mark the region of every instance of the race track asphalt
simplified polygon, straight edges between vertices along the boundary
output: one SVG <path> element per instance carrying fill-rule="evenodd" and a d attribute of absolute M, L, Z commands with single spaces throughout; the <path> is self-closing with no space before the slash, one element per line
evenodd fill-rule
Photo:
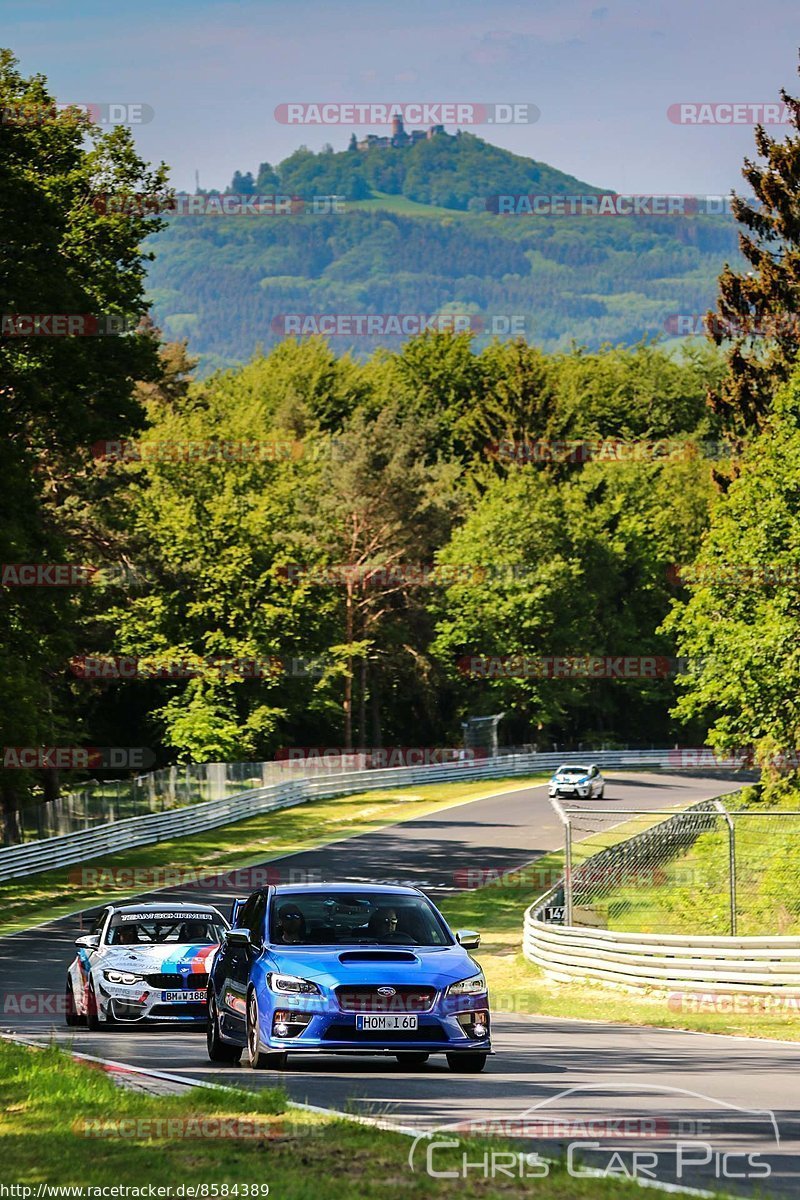
<path fill-rule="evenodd" d="M 599 1142 L 579 1149 L 575 1164 L 634 1172 L 633 1153 L 639 1175 L 701 1188 L 800 1196 L 800 1045 L 504 1012 L 494 1015 L 494 1055 L 480 1076 L 453 1075 L 437 1056 L 414 1071 L 389 1059 L 291 1056 L 278 1078 L 292 1099 L 338 1110 L 347 1109 L 428 1131 L 456 1123 L 493 1121 L 492 1131 L 532 1134 L 522 1145 L 552 1154 L 571 1142 Z M 561 845 L 563 834 L 542 786 L 487 785 L 514 789 L 267 863 L 271 877 L 291 880 L 412 881 L 439 898 L 478 877 L 478 872 L 512 870 Z M 274 1073 L 214 1066 L 207 1059 L 201 1033 L 163 1028 L 113 1029 L 93 1034 L 83 1029 L 70 1030 L 29 997 L 62 996 L 65 972 L 82 925 L 76 914 L 0 940 L 1 1028 L 34 1037 L 52 1036 L 84 1053 L 195 1079 L 252 1088 L 274 1085 Z M 664 809 L 723 794 L 738 785 L 712 778 L 640 773 L 611 773 L 604 803 L 593 807 Z M 139 898 L 208 899 L 226 909 L 232 896 L 242 894 L 240 880 L 221 878 L 205 887 L 172 888 Z M 430 1150 L 433 1169 L 454 1169 L 451 1149 Z M 425 1143 L 415 1148 L 415 1170 L 425 1171 Z M 609 814 L 590 823 L 612 824 L 626 818 Z"/>

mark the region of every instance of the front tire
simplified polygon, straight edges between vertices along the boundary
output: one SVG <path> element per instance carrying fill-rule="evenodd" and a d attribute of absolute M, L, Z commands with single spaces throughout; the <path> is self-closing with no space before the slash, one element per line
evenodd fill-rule
<path fill-rule="evenodd" d="M 207 1029 L 207 1044 L 208 1056 L 211 1062 L 234 1064 L 239 1063 L 242 1055 L 242 1048 L 222 1041 L 219 1029 L 218 1012 L 213 993 L 209 991 Z"/>
<path fill-rule="evenodd" d="M 479 1073 L 483 1071 L 488 1055 L 481 1052 L 465 1052 L 446 1055 L 447 1060 L 450 1070 L 456 1073 Z"/>
<path fill-rule="evenodd" d="M 88 985 L 87 998 L 87 1010 L 86 1021 L 88 1029 L 93 1032 L 98 1032 L 103 1024 L 100 1019 L 96 996 L 93 985 L 90 980 Z"/>
<path fill-rule="evenodd" d="M 248 1061 L 251 1068 L 257 1070 L 271 1069 L 279 1070 L 285 1066 L 287 1055 L 285 1051 L 273 1052 L 265 1052 L 260 1049 L 260 1032 L 258 1006 L 255 992 L 251 991 L 248 997 L 246 1022 Z"/>
<path fill-rule="evenodd" d="M 604 798 L 604 788 L 605 787 L 601 788 L 597 796 L 598 799 L 602 801 Z"/>
<path fill-rule="evenodd" d="M 67 1026 L 74 1027 L 83 1024 L 83 1019 L 76 1009 L 74 993 L 69 976 L 66 981 L 65 1002 L 65 1022 Z"/>

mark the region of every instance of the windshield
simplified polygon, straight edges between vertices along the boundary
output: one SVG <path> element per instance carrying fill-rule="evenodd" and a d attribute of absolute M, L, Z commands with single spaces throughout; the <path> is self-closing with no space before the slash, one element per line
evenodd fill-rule
<path fill-rule="evenodd" d="M 576 777 L 580 777 L 589 774 L 589 768 L 581 766 L 560 767 L 557 774 L 565 776 Z"/>
<path fill-rule="evenodd" d="M 423 897 L 362 892 L 345 893 L 320 891 L 311 893 L 278 894 L 273 901 L 270 916 L 270 943 L 287 945 L 378 945 L 439 946 L 454 944 L 443 922 L 430 904 Z"/>
<path fill-rule="evenodd" d="M 201 911 L 176 913 L 165 910 L 164 913 L 145 912 L 117 913 L 112 917 L 105 944 L 113 945 L 192 944 L 211 945 L 219 943 L 226 926 L 219 915 Z"/>

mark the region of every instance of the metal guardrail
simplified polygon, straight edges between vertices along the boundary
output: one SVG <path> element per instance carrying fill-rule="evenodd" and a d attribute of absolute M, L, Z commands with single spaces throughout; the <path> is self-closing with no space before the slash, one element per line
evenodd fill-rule
<path fill-rule="evenodd" d="M 580 980 L 602 982 L 628 987 L 721 994 L 741 993 L 770 994 L 800 987 L 800 938 L 783 936 L 765 937 L 694 936 L 622 933 L 579 927 L 558 927 L 534 920 L 530 909 L 526 912 L 523 946 L 526 958 L 546 971 L 549 977 L 562 982 Z"/>
<path fill-rule="evenodd" d="M 201 832 L 273 810 L 314 800 L 380 788 L 472 779 L 479 780 L 548 773 L 564 762 L 594 762 L 604 768 L 633 769 L 676 769 L 674 750 L 618 750 L 589 752 L 534 753 L 424 766 L 365 770 L 320 776 L 309 775 L 215 800 L 107 823 L 95 828 L 0 849 L 0 881 L 70 865 L 115 852 Z"/>
<path fill-rule="evenodd" d="M 800 987 L 800 937 L 779 935 L 731 936 L 714 935 L 648 934 L 555 923 L 547 917 L 552 909 L 563 915 L 565 906 L 563 878 L 535 901 L 524 913 L 523 952 L 527 959 L 544 970 L 549 978 L 561 982 L 582 981 L 606 983 L 633 990 L 642 988 L 717 995 L 745 994 L 777 996 Z M 635 845 L 676 819 L 671 817 L 645 832 L 585 860 L 574 873 L 601 871 L 604 865 L 635 849 Z M 697 812 L 701 824 L 710 813 L 710 802 L 704 801 L 682 812 Z"/>
<path fill-rule="evenodd" d="M 239 795 L 244 792 L 302 778 L 338 775 L 355 771 L 462 762 L 466 753 L 471 759 L 493 757 L 486 749 L 459 750 L 455 747 L 430 749 L 418 747 L 411 750 L 385 749 L 346 752 L 321 748 L 307 757 L 287 751 L 281 759 L 267 761 L 189 763 L 161 768 L 143 775 L 111 780 L 90 780 L 55 797 L 22 807 L 17 811 L 18 841 L 37 841 L 91 829 L 112 822 Z M 534 752 L 533 745 L 496 748 L 495 755 L 517 756 Z M 554 759 L 560 752 L 554 748 Z"/>
<path fill-rule="evenodd" d="M 429 783 L 474 779 L 488 779 L 526 774 L 532 771 L 529 755 L 512 758 L 503 757 L 474 764 L 445 764 L 422 767 L 361 771 L 321 777 L 306 777 L 247 791 L 235 796 L 109 823 L 92 829 L 0 849 L 0 881 L 70 865 L 115 852 L 201 832 L 267 812 L 319 799 L 371 790 Z"/>

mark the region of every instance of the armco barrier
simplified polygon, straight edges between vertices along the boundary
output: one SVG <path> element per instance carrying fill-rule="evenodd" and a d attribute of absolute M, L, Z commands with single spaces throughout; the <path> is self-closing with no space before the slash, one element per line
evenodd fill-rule
<path fill-rule="evenodd" d="M 309 801 L 368 790 L 464 779 L 485 779 L 528 774 L 531 755 L 491 759 L 474 764 L 445 764 L 432 766 L 351 772 L 331 776 L 302 778 L 245 792 L 235 796 L 113 822 L 93 829 L 0 849 L 0 881 L 37 872 L 70 865 L 119 851 L 204 831 L 266 812 L 300 804 Z"/>
<path fill-rule="evenodd" d="M 632 990 L 642 989 L 699 994 L 778 996 L 800 991 L 800 936 L 743 936 L 649 934 L 613 931 L 585 926 L 564 926 L 544 920 L 548 907 L 563 911 L 563 880 L 537 899 L 524 914 L 523 953 L 528 960 L 543 969 L 552 980 L 600 982 Z M 584 861 L 577 871 L 596 870 L 611 851 L 606 850 Z M 697 811 L 701 819 L 708 802 L 703 802 L 688 811 Z"/>
<path fill-rule="evenodd" d="M 523 945 L 526 958 L 545 970 L 548 976 L 559 981 L 598 981 L 635 989 L 641 988 L 698 993 L 774 994 L 787 989 L 800 989 L 800 938 L 783 936 L 763 937 L 694 936 L 624 933 L 590 928 L 554 926 L 534 919 L 530 909 L 526 913 Z"/>
<path fill-rule="evenodd" d="M 73 864 L 126 849 L 200 832 L 269 811 L 313 800 L 380 788 L 472 779 L 482 780 L 550 772 L 563 762 L 594 762 L 607 769 L 675 769 L 673 750 L 619 750 L 590 752 L 505 755 L 469 762 L 370 770 L 296 779 L 244 792 L 234 796 L 117 821 L 83 831 L 0 849 L 0 881 Z"/>

